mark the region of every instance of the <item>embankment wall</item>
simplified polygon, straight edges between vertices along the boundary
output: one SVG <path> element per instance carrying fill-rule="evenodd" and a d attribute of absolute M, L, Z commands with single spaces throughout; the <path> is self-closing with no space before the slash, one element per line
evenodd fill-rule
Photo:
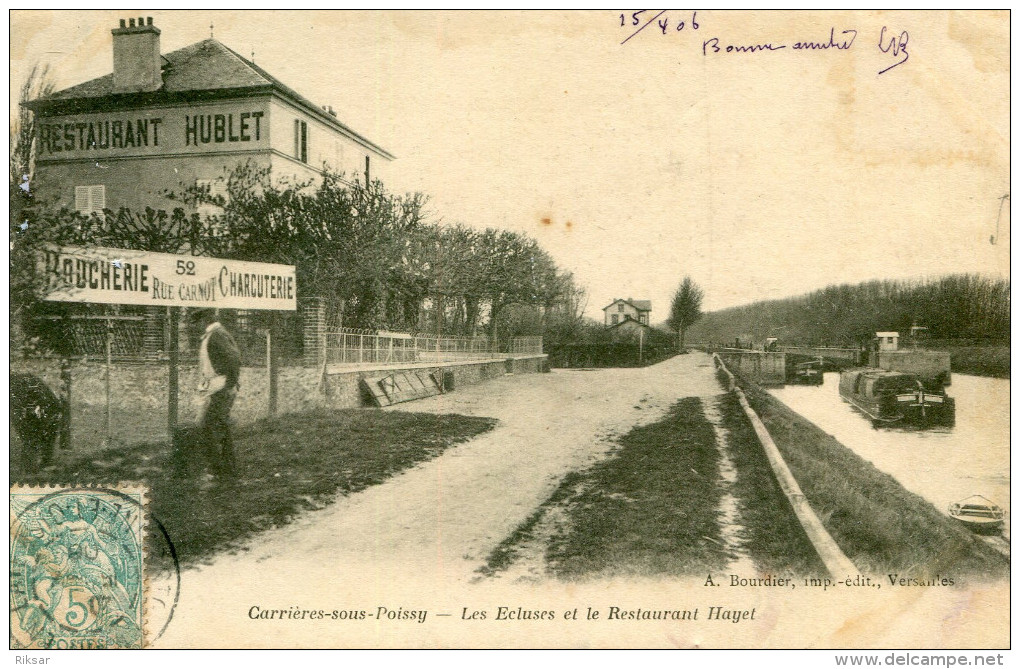
<path fill-rule="evenodd" d="M 722 350 L 717 353 L 728 367 L 746 377 L 760 384 L 767 385 L 784 383 L 786 379 L 785 362 L 785 352 L 774 352 L 739 350 Z"/>

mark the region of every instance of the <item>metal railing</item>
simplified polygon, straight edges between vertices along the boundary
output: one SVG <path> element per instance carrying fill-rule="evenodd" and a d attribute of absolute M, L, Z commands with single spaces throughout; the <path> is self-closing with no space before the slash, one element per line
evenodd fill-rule
<path fill-rule="evenodd" d="M 785 352 L 805 355 L 825 357 L 852 361 L 856 364 L 859 364 L 861 359 L 861 350 L 856 348 L 820 346 L 815 347 L 809 346 L 778 346 L 777 350 Z"/>
<path fill-rule="evenodd" d="M 342 328 L 326 331 L 324 345 L 326 364 L 384 364 L 429 363 L 489 359 L 542 353 L 542 337 L 525 337 L 512 339 L 502 347 L 485 337 L 440 337 Z"/>
<path fill-rule="evenodd" d="M 543 338 L 540 336 L 528 336 L 524 337 L 519 337 L 511 339 L 506 351 L 513 355 L 538 355 L 543 353 Z"/>

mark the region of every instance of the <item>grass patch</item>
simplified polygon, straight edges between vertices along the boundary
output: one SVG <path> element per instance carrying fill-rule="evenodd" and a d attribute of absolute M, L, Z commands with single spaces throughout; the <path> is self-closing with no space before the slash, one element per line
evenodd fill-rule
<path fill-rule="evenodd" d="M 237 483 L 204 487 L 195 479 L 169 479 L 170 453 L 165 441 L 120 448 L 59 463 L 56 469 L 35 477 L 16 470 L 12 462 L 11 480 L 26 483 L 108 484 L 119 481 L 143 481 L 150 485 L 150 511 L 166 528 L 183 566 L 203 561 L 215 553 L 240 546 L 244 540 L 259 532 L 286 523 L 303 510 L 320 508 L 333 500 L 337 493 L 350 494 L 382 481 L 416 463 L 435 457 L 448 447 L 491 429 L 497 421 L 487 418 L 349 409 L 289 414 L 234 430 L 234 439 L 239 471 Z M 149 564 L 158 569 L 172 568 L 171 556 L 162 550 L 151 550 Z M 164 546 L 150 522 L 150 547 Z"/>
<path fill-rule="evenodd" d="M 485 576 L 491 576 L 498 572 L 508 569 L 517 559 L 522 545 L 535 539 L 534 531 L 549 509 L 561 505 L 583 485 L 583 476 L 577 472 L 570 472 L 563 479 L 554 493 L 491 552 L 485 565 L 478 569 L 479 573 Z"/>
<path fill-rule="evenodd" d="M 737 471 L 736 488 L 739 492 L 741 522 L 745 529 L 747 541 L 746 547 L 759 571 L 775 574 L 790 573 L 808 575 L 824 572 L 824 567 L 798 521 L 776 480 L 764 451 L 735 394 L 727 393 L 719 404 L 723 425 L 728 432 L 729 454 Z"/>
<path fill-rule="evenodd" d="M 849 558 L 862 570 L 874 573 L 896 573 L 913 576 L 956 575 L 1000 577 L 1008 576 L 1008 561 L 965 529 L 958 526 L 924 499 L 908 491 L 891 476 L 882 472 L 757 386 L 737 376 L 749 402 L 761 418 L 820 520 Z"/>
<path fill-rule="evenodd" d="M 715 376 L 724 390 L 729 388 L 729 377 L 723 369 L 722 367 L 716 366 Z"/>
<path fill-rule="evenodd" d="M 517 558 L 519 554 L 518 546 L 533 539 L 533 530 L 544 514 L 545 507 L 541 507 L 534 512 L 492 551 L 488 557 L 485 565 L 478 569 L 479 574 L 490 576 L 509 568 Z"/>
<path fill-rule="evenodd" d="M 634 429 L 622 438 L 613 456 L 564 480 L 556 494 L 543 506 L 563 504 L 569 529 L 551 539 L 545 554 L 549 570 L 562 578 L 599 577 L 622 575 L 686 575 L 718 569 L 727 563 L 727 556 L 719 540 L 718 506 L 721 494 L 718 451 L 713 430 L 697 398 L 685 398 L 672 407 L 662 421 Z"/>

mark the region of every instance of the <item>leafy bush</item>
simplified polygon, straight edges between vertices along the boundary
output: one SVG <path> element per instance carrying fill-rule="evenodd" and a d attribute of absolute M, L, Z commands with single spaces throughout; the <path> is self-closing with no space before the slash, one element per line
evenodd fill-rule
<path fill-rule="evenodd" d="M 622 332 L 618 329 L 607 328 L 597 323 L 590 322 L 579 328 L 572 339 L 545 341 L 545 352 L 549 354 L 550 365 L 554 367 L 631 367 L 649 365 L 662 361 L 676 353 L 675 339 L 672 334 L 653 328 L 644 329 L 643 339 L 636 333 Z"/>

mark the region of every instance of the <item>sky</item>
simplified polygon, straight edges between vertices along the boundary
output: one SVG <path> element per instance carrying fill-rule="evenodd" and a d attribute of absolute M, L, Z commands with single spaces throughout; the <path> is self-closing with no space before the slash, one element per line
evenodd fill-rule
<path fill-rule="evenodd" d="M 317 104 L 333 106 L 342 122 L 396 155 L 386 180 L 390 190 L 426 192 L 437 221 L 518 230 L 534 237 L 588 292 L 588 315 L 595 317 L 616 297 L 652 300 L 652 323 L 666 319 L 672 294 L 686 274 L 704 289 L 706 311 L 809 292 L 831 284 L 973 272 L 1009 278 L 1009 202 L 1003 207 L 996 244 L 989 243 L 1009 181 L 1009 13 L 700 12 L 649 10 L 635 18 L 628 12 L 348 12 L 122 11 L 18 11 L 11 14 L 11 92 L 13 113 L 18 87 L 33 63 L 48 63 L 59 89 L 112 71 L 111 29 L 128 16 L 153 16 L 165 53 L 210 36 L 243 54 Z M 849 48 L 794 49 L 798 41 L 829 46 L 830 39 Z"/>

